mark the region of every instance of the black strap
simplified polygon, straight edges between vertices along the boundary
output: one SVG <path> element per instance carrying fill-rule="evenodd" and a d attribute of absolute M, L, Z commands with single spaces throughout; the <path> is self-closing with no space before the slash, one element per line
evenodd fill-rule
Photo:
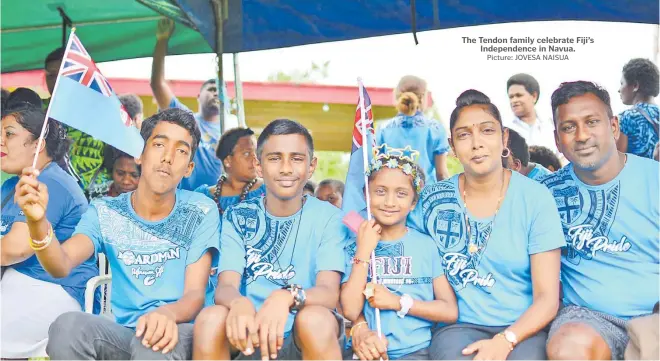
<path fill-rule="evenodd" d="M 659 126 L 657 122 L 654 122 L 647 111 L 640 106 L 638 104 L 635 109 L 651 124 L 656 133 L 656 135 L 660 136 Z"/>

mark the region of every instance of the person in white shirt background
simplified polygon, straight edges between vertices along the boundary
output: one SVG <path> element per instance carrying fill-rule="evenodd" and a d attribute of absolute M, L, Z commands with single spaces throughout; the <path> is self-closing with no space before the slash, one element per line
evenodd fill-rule
<path fill-rule="evenodd" d="M 540 93 L 540 87 L 538 82 L 533 76 L 523 73 L 519 73 L 510 77 L 507 82 L 507 91 L 511 109 L 515 117 L 504 126 L 515 131 L 523 137 L 528 145 L 534 145 L 543 146 L 549 149 L 560 158 L 562 165 L 566 163 L 565 159 L 557 149 L 554 138 L 554 126 L 551 119 L 545 119 L 540 117 L 536 110 L 535 106 L 538 101 Z"/>

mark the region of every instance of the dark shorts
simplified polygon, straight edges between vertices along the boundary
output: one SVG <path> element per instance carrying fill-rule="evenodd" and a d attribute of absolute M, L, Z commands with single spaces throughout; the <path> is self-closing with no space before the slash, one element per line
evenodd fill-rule
<path fill-rule="evenodd" d="M 299 346 L 296 343 L 294 334 L 295 330 L 294 328 L 286 338 L 285 336 L 283 347 L 278 351 L 277 360 L 302 360 L 302 352 Z M 336 312 L 331 311 L 335 318 L 338 324 L 339 334 L 337 339 L 341 350 L 344 354 L 346 339 L 344 329 L 344 318 Z M 239 353 L 232 357 L 233 360 L 261 360 L 261 352 L 259 348 L 256 348 L 255 352 L 248 356 L 241 353 Z"/>
<path fill-rule="evenodd" d="M 561 309 L 555 319 L 552 323 L 549 334 L 549 339 L 563 325 L 569 323 L 580 323 L 588 325 L 597 332 L 606 342 L 610 348 L 611 354 L 613 360 L 623 360 L 624 352 L 629 340 L 626 328 L 627 321 L 610 315 L 579 306 L 570 305 Z"/>
<path fill-rule="evenodd" d="M 429 360 L 429 350 L 428 348 L 424 348 L 417 351 L 408 354 L 398 358 L 391 360 Z"/>
<path fill-rule="evenodd" d="M 431 360 L 473 360 L 475 354 L 466 356 L 462 354 L 462 350 L 469 345 L 477 341 L 485 339 L 490 339 L 499 333 L 505 330 L 508 326 L 483 326 L 465 323 L 458 323 L 436 329 L 433 333 L 432 341 L 429 350 L 429 356 Z M 509 355 L 507 360 L 547 360 L 546 349 L 547 332 L 541 331 L 519 343 Z"/>

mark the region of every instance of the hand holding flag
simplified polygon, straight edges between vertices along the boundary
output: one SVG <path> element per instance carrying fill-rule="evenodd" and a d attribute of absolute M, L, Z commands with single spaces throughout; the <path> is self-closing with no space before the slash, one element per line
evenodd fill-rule
<path fill-rule="evenodd" d="M 358 79 L 358 87 L 359 93 L 358 100 L 353 131 L 353 143 L 348 172 L 346 179 L 343 197 L 342 210 L 346 213 L 353 211 L 361 214 L 371 220 L 372 216 L 369 204 L 369 200 L 368 179 L 366 173 L 370 168 L 370 156 L 376 145 L 373 124 L 373 115 L 371 107 L 371 102 L 367 92 L 362 83 L 361 79 Z M 375 261 L 375 252 L 371 251 L 371 271 L 372 283 L 377 283 L 377 277 Z M 376 307 L 375 312 L 377 333 L 379 337 L 382 337 L 380 318 L 380 310 Z"/>

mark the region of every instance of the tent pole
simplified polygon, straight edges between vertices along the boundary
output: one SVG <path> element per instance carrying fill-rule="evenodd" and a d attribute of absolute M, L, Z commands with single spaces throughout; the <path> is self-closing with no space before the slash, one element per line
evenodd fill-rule
<path fill-rule="evenodd" d="M 238 106 L 238 116 L 239 126 L 246 127 L 245 111 L 244 104 L 243 91 L 242 82 L 240 77 L 239 58 L 239 54 L 234 52 L 233 56 L 234 72 L 235 90 L 236 98 L 236 102 Z"/>
<path fill-rule="evenodd" d="M 223 71 L 223 26 L 224 22 L 223 5 L 221 0 L 212 0 L 215 8 L 216 30 L 216 44 L 217 68 L 217 93 L 221 104 L 219 112 L 220 130 L 221 136 L 226 130 L 224 104 L 222 91 L 224 82 Z"/>

